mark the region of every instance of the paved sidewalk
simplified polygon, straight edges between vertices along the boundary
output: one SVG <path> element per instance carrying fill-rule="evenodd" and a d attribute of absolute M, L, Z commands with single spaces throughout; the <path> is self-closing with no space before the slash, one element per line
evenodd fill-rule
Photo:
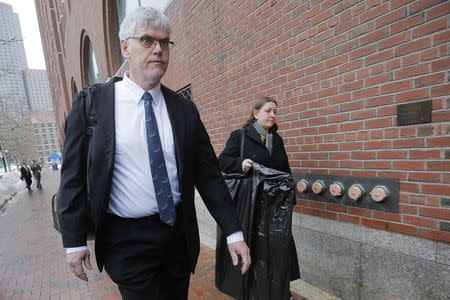
<path fill-rule="evenodd" d="M 51 196 L 56 191 L 59 180 L 59 172 L 47 170 L 43 173 L 43 191 L 38 191 L 33 184 L 31 193 L 25 190 L 19 192 L 0 213 L 0 300 L 7 299 L 122 299 L 115 285 L 104 272 L 100 274 L 97 269 L 88 272 L 89 281 L 87 283 L 77 279 L 71 274 L 64 260 L 64 254 L 59 234 L 52 228 L 51 205 Z M 200 257 L 196 273 L 191 279 L 189 299 L 231 299 L 217 290 L 214 285 L 214 250 L 202 245 Z M 294 300 L 304 299 L 295 295 Z M 89 244 L 92 253 L 93 245 Z M 93 258 L 91 262 L 95 265 Z"/>

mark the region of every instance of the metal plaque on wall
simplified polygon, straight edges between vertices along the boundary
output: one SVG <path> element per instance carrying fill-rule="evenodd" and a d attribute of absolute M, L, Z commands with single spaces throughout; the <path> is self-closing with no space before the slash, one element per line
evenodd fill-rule
<path fill-rule="evenodd" d="M 432 101 L 428 100 L 419 102 L 403 104 L 398 105 L 397 110 L 397 126 L 425 123 L 430 123 L 432 118 Z"/>

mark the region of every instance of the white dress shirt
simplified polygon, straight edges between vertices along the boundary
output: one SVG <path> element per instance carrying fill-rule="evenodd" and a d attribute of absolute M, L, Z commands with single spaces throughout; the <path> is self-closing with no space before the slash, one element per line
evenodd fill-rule
<path fill-rule="evenodd" d="M 115 132 L 116 138 L 114 164 L 110 197 L 108 212 L 125 218 L 137 218 L 152 215 L 158 213 L 158 208 L 153 183 L 148 153 L 145 120 L 144 102 L 141 98 L 145 91 L 125 75 L 123 80 L 115 83 Z M 165 101 L 161 89 L 161 85 L 159 84 L 149 91 L 153 98 L 152 105 L 156 119 L 173 198 L 175 206 L 181 201 L 177 172 L 174 143 L 171 125 Z"/>
<path fill-rule="evenodd" d="M 122 81 L 115 82 L 115 134 L 116 138 L 114 164 L 109 205 L 107 211 L 116 215 L 127 218 L 137 218 L 157 214 L 158 210 L 149 162 L 146 135 L 144 102 L 141 98 L 145 91 L 125 74 Z M 155 114 L 162 146 L 174 202 L 175 206 L 181 201 L 172 128 L 160 84 L 148 91 L 153 96 L 152 106 Z M 239 231 L 227 237 L 227 244 L 243 240 L 243 233 Z M 80 247 L 66 248 L 66 254 L 86 249 L 86 245 Z"/>

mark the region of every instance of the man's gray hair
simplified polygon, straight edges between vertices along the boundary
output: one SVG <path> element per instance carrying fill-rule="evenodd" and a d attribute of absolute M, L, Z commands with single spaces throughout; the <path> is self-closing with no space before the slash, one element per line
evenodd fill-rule
<path fill-rule="evenodd" d="M 168 34 L 170 37 L 170 22 L 167 16 L 166 16 L 156 9 L 151 7 L 138 7 L 125 17 L 123 21 L 120 26 L 119 36 L 120 40 L 126 39 L 134 35 L 137 30 L 142 29 L 144 30 L 150 26 L 155 26 L 162 27 Z"/>

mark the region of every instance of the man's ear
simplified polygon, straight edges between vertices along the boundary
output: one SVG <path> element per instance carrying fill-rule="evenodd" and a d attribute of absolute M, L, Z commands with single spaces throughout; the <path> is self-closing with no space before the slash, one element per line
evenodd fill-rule
<path fill-rule="evenodd" d="M 120 41 L 121 51 L 124 58 L 128 59 L 130 55 L 129 54 L 128 47 L 129 45 L 127 40 L 122 40 Z"/>

